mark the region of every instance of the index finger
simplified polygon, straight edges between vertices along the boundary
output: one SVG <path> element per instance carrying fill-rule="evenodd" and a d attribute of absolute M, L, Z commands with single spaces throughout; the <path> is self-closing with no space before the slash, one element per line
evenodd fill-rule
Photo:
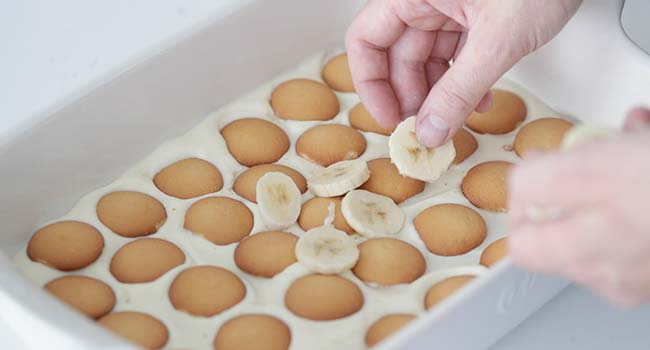
<path fill-rule="evenodd" d="M 388 49 L 404 32 L 406 25 L 393 10 L 389 0 L 374 0 L 367 3 L 351 24 L 346 35 L 346 41 L 348 60 L 355 88 L 368 112 L 383 126 L 391 127 L 397 124 L 401 120 L 399 103 L 389 81 Z"/>

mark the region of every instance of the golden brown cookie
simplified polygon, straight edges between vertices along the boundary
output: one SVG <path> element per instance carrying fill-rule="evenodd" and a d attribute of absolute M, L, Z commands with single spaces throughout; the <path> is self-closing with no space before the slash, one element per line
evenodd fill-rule
<path fill-rule="evenodd" d="M 379 343 L 386 338 L 398 331 L 408 323 L 416 318 L 416 316 L 411 314 L 390 314 L 382 317 L 375 321 L 368 329 L 365 336 L 365 343 L 368 347 L 372 347 Z"/>
<path fill-rule="evenodd" d="M 502 212 L 507 210 L 507 201 L 508 197 L 507 184 L 507 175 L 512 163 L 501 161 L 489 161 L 475 166 L 468 171 L 463 180 L 461 186 L 464 195 L 472 204 L 479 208 L 495 212 Z"/>
<path fill-rule="evenodd" d="M 116 334 L 146 349 L 160 349 L 167 343 L 169 336 L 168 330 L 164 323 L 152 316 L 144 313 L 138 312 L 122 311 L 124 312 L 115 312 L 107 315 L 98 320 L 98 323 Z"/>
<path fill-rule="evenodd" d="M 241 164 L 248 167 L 263 164 L 273 163 L 280 159 L 289 149 L 290 143 L 288 136 L 280 127 L 271 122 L 257 118 L 242 118 L 234 121 L 225 126 L 221 131 L 231 155 Z"/>
<path fill-rule="evenodd" d="M 328 214 L 329 204 L 334 202 L 335 206 L 335 211 L 333 223 L 334 227 L 349 234 L 353 234 L 355 231 L 347 222 L 341 210 L 341 203 L 342 199 L 339 197 L 331 197 L 327 198 L 321 197 L 314 197 L 303 203 L 298 221 L 299 226 L 306 231 L 315 227 L 322 226 Z"/>
<path fill-rule="evenodd" d="M 432 307 L 440 302 L 459 289 L 465 284 L 475 278 L 475 276 L 465 275 L 455 276 L 447 278 L 433 285 L 427 292 L 425 298 L 425 306 L 427 310 L 432 308 Z"/>
<path fill-rule="evenodd" d="M 357 262 L 351 271 L 361 280 L 385 286 L 408 283 L 412 282 L 423 275 L 426 269 L 426 262 L 421 252 L 411 245 L 398 239 L 390 238 L 373 238 L 365 241 L 358 246 L 360 254 Z"/>
<path fill-rule="evenodd" d="M 223 181 L 222 176 L 218 169 L 209 162 L 198 158 L 187 158 L 176 162 L 162 169 L 154 176 L 153 181 L 156 187 L 166 194 L 170 196 L 182 199 L 188 199 L 219 191 L 223 186 Z"/>
<path fill-rule="evenodd" d="M 172 283 L 169 290 L 169 297 L 171 302 L 175 309 L 197 316 L 210 317 L 222 312 L 230 308 L 243 300 L 246 294 L 246 288 L 241 279 L 231 272 L 221 267 L 204 265 L 206 266 L 195 266 L 187 269 L 178 274 Z"/>
<path fill-rule="evenodd" d="M 298 139 L 296 143 L 296 151 L 298 155 L 306 159 L 326 167 L 334 163 L 344 160 L 355 159 L 362 155 L 366 149 L 366 141 L 363 135 L 356 130 L 347 126 L 338 124 L 326 124 L 312 127 L 303 133 Z"/>
<path fill-rule="evenodd" d="M 250 233 L 253 227 L 254 221 L 253 215 L 249 208 L 239 201 L 226 197 L 210 197 L 199 200 L 190 207 L 186 213 L 184 227 L 192 232 L 200 235 L 217 245 L 227 245 L 239 241 Z"/>
<path fill-rule="evenodd" d="M 105 195 L 100 199 L 97 205 L 97 214 L 100 221 L 112 231 L 119 235 L 126 237 L 137 237 L 149 235 L 157 232 L 158 228 L 165 223 L 167 216 L 164 206 L 156 199 L 146 194 L 132 191 L 117 191 Z"/>
<path fill-rule="evenodd" d="M 478 147 L 478 143 L 475 137 L 471 133 L 464 129 L 460 129 L 454 136 L 452 139 L 456 152 L 456 156 L 452 162 L 452 164 L 459 164 L 472 155 L 476 151 Z"/>
<path fill-rule="evenodd" d="M 356 129 L 368 132 L 371 132 L 383 135 L 388 136 L 393 132 L 396 126 L 389 128 L 385 128 L 381 127 L 362 104 L 358 103 L 355 107 L 350 110 L 349 115 L 349 121 L 351 126 Z"/>
<path fill-rule="evenodd" d="M 325 65 L 322 72 L 322 79 L 334 90 L 342 92 L 354 92 L 355 88 L 352 79 L 348 63 L 347 54 L 341 54 L 330 59 Z"/>
<path fill-rule="evenodd" d="M 237 266 L 243 271 L 256 276 L 270 278 L 281 272 L 286 268 L 297 261 L 295 254 L 295 248 L 298 237 L 291 233 L 278 231 L 268 231 L 254 234 L 243 239 L 238 245 L 234 253 L 234 259 Z"/>
<path fill-rule="evenodd" d="M 123 283 L 141 283 L 154 281 L 167 272 L 177 266 L 182 265 L 185 261 L 185 256 L 182 250 L 170 241 L 154 238 L 143 238 L 128 243 L 123 246 L 116 252 L 111 260 L 110 266 L 110 270 L 113 276 L 119 281 Z"/>
<path fill-rule="evenodd" d="M 337 275 L 333 275 L 311 274 L 297 279 L 290 286 L 285 295 L 285 303 L 288 309 L 298 316 L 312 320 L 322 321 L 339 319 L 353 314 L 360 310 L 364 303 L 364 297 L 359 287 L 349 280 Z"/>
<path fill-rule="evenodd" d="M 272 93 L 270 103 L 275 115 L 283 119 L 306 121 L 329 120 L 333 118 L 339 113 L 340 107 L 338 99 L 332 90 L 326 85 L 316 81 L 307 79 L 293 79 L 285 82 L 277 86 Z"/>
<path fill-rule="evenodd" d="M 492 89 L 492 108 L 486 113 L 473 112 L 466 121 L 466 125 L 475 132 L 482 134 L 505 134 L 512 131 L 526 118 L 527 112 L 527 108 L 525 102 L 517 95 L 508 91 L 497 89 Z"/>
<path fill-rule="evenodd" d="M 466 206 L 455 204 L 439 204 L 430 207 L 424 210 L 417 215 L 414 220 L 414 225 L 420 237 L 430 252 L 442 256 L 452 256 L 464 254 L 479 246 L 485 239 L 487 232 L 485 221 L 476 211 Z"/>
<path fill-rule="evenodd" d="M 525 156 L 530 150 L 541 151 L 549 151 L 556 150 L 560 148 L 565 134 L 569 129 L 573 127 L 573 123 L 563 119 L 557 118 L 542 118 L 530 122 L 523 126 L 519 131 L 515 139 L 513 147 L 517 155 L 521 157 Z"/>
<path fill-rule="evenodd" d="M 508 238 L 504 237 L 493 242 L 488 245 L 483 251 L 480 258 L 480 264 L 485 266 L 490 267 L 498 262 L 508 254 L 508 244 L 507 239 Z"/>
<path fill-rule="evenodd" d="M 305 193 L 307 189 L 307 182 L 303 175 L 291 168 L 280 164 L 264 164 L 249 168 L 240 174 L 235 180 L 233 186 L 233 190 L 239 195 L 252 202 L 256 203 L 256 186 L 259 179 L 268 172 L 280 172 L 292 178 L 301 193 Z"/>
<path fill-rule="evenodd" d="M 105 283 L 97 279 L 89 277 L 69 275 L 52 280 L 44 286 L 45 290 L 53 295 L 63 302 L 76 309 L 91 318 L 96 319 L 108 314 L 113 308 L 116 302 L 116 298 L 112 288 Z"/>
<path fill-rule="evenodd" d="M 273 316 L 262 314 L 247 314 L 234 317 L 222 325 L 216 335 L 214 342 L 214 350 L 288 350 L 291 343 L 291 332 L 288 326 L 281 320 Z"/>
<path fill-rule="evenodd" d="M 90 225 L 82 222 L 74 221 L 62 221 L 50 224 L 38 230 L 31 238 L 27 247 L 27 255 L 32 260 L 62 271 L 70 271 L 80 269 L 89 265 L 95 261 L 101 254 L 104 247 L 104 241 L 103 237 L 97 229 Z"/>
<path fill-rule="evenodd" d="M 423 191 L 426 184 L 422 181 L 403 176 L 399 172 L 395 165 L 391 163 L 390 158 L 378 158 L 367 162 L 370 173 L 370 177 L 360 188 L 371 192 L 389 197 L 398 204 Z"/>

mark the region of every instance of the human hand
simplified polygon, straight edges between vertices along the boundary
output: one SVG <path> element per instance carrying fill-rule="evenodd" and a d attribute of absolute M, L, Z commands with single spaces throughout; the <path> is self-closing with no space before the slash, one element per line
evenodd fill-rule
<path fill-rule="evenodd" d="M 420 142 L 432 148 L 449 141 L 474 109 L 481 112 L 489 110 L 491 101 L 489 89 L 502 75 L 524 56 L 540 47 L 556 35 L 577 9 L 582 0 L 558 0 L 550 1 L 528 0 L 477 1 L 472 0 L 370 0 L 349 27 L 346 38 L 348 58 L 355 87 L 364 105 L 383 127 L 389 127 L 399 123 L 403 118 L 417 113 L 416 132 Z"/>
<path fill-rule="evenodd" d="M 509 249 L 515 263 L 531 270 L 564 276 L 594 290 L 619 306 L 635 306 L 650 300 L 650 127 L 650 109 L 635 109 L 628 116 L 624 127 L 628 132 L 614 139 L 579 146 L 567 152 L 533 156 L 532 159 L 526 159 L 514 168 L 510 177 L 509 219 L 510 223 Z M 533 207 L 550 210 L 558 216 L 547 222 L 532 222 L 527 212 Z"/>

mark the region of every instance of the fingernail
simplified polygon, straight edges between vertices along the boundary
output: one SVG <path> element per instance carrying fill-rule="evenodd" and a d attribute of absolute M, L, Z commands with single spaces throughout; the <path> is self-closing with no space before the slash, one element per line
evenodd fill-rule
<path fill-rule="evenodd" d="M 450 133 L 450 128 L 446 121 L 434 115 L 430 115 L 423 120 L 416 132 L 419 142 L 428 147 L 435 147 L 444 144 L 448 140 Z"/>

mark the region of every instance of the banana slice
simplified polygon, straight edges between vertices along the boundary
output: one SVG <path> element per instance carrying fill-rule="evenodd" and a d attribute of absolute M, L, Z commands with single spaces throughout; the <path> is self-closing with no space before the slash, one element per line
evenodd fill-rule
<path fill-rule="evenodd" d="M 262 176 L 258 181 L 256 185 L 256 198 L 261 217 L 268 229 L 273 230 L 283 229 L 295 223 L 300 213 L 301 207 L 301 194 L 294 181 L 288 176 L 280 172 L 269 172 Z"/>
<path fill-rule="evenodd" d="M 315 195 L 321 197 L 330 197 L 339 196 L 346 193 L 351 190 L 356 188 L 368 180 L 370 173 L 366 161 L 355 159 L 353 160 L 346 160 L 335 163 L 323 169 L 318 173 L 307 180 L 310 191 Z"/>
<path fill-rule="evenodd" d="M 601 140 L 611 137 L 615 132 L 613 129 L 585 124 L 577 124 L 567 131 L 562 142 L 562 150 L 570 149 L 579 145 L 594 141 Z"/>
<path fill-rule="evenodd" d="M 342 199 L 341 208 L 343 215 L 351 227 L 364 236 L 371 237 L 398 233 L 402 228 L 405 218 L 404 212 L 388 197 L 363 190 L 352 190 Z"/>
<path fill-rule="evenodd" d="M 344 232 L 337 229 L 329 225 L 312 228 L 300 237 L 296 245 L 295 254 L 298 261 L 305 267 L 314 272 L 326 274 L 337 274 L 348 270 L 355 265 L 359 257 L 359 251 L 354 239 Z"/>
<path fill-rule="evenodd" d="M 456 154 L 452 140 L 436 149 L 428 148 L 419 143 L 415 134 L 416 117 L 413 116 L 408 118 L 400 123 L 391 135 L 388 142 L 389 148 L 389 153 L 391 160 L 396 166 L 402 175 L 428 182 L 432 182 L 436 180 L 447 170 L 454 159 Z"/>

